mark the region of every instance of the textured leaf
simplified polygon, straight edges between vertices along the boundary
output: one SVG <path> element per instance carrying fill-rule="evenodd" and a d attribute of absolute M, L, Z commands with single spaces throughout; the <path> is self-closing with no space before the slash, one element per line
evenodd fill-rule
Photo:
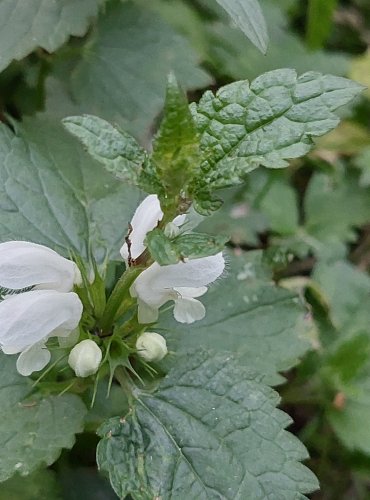
<path fill-rule="evenodd" d="M 24 121 L 23 126 L 17 125 L 17 133 L 13 134 L 4 124 L 0 129 L 0 241 L 20 239 L 47 245 L 65 254 L 72 250 L 86 258 L 91 247 L 99 261 L 108 253 L 113 259 L 117 256 L 127 229 L 127 225 L 140 197 L 139 192 L 118 182 L 83 151 L 79 143 L 58 124 L 47 120 L 33 119 Z"/>
<path fill-rule="evenodd" d="M 298 298 L 293 293 L 273 285 L 270 277 L 261 262 L 262 256 L 261 252 L 248 252 L 247 257 L 233 258 L 229 263 L 226 277 L 210 287 L 209 291 L 201 299 L 207 310 L 206 318 L 191 325 L 182 325 L 172 320 L 172 312 L 164 313 L 154 330 L 166 337 L 170 351 L 185 352 L 200 342 L 203 347 L 224 351 L 230 351 L 239 357 L 245 366 L 264 374 L 269 382 L 275 383 L 282 380 L 276 372 L 289 369 L 297 363 L 299 357 L 304 355 L 311 347 L 308 331 L 312 324 Z"/>
<path fill-rule="evenodd" d="M 200 190 L 216 189 L 238 183 L 245 174 L 260 165 L 271 168 L 279 168 L 287 166 L 287 159 L 300 157 L 312 148 L 312 137 L 322 135 L 331 130 L 339 123 L 339 119 L 332 111 L 352 100 L 363 88 L 359 85 L 344 78 L 310 72 L 298 77 L 294 70 L 283 69 L 269 72 L 257 78 L 250 84 L 246 81 L 236 82 L 221 88 L 215 95 L 209 91 L 204 94 L 198 105 L 194 104 L 192 108 L 201 136 L 201 146 L 208 160 L 202 164 L 203 176 L 199 182 Z"/>
<path fill-rule="evenodd" d="M 257 0 L 216 0 L 226 11 L 231 17 L 235 24 L 239 27 L 258 49 L 264 53 L 266 52 L 268 43 L 268 36 L 266 24 L 262 11 Z"/>
<path fill-rule="evenodd" d="M 83 143 L 90 155 L 95 159 L 103 164 L 107 171 L 115 175 L 118 179 L 138 185 L 138 180 L 140 169 L 146 157 L 145 151 L 141 148 L 133 137 L 126 133 L 114 127 L 106 121 L 94 116 L 88 115 L 82 116 L 73 116 L 63 119 L 64 126 Z"/>
<path fill-rule="evenodd" d="M 57 482 L 56 475 L 52 470 L 41 470 L 24 477 L 14 476 L 10 479 L 0 485 L 0 500 L 62 500 L 60 488 Z"/>
<path fill-rule="evenodd" d="M 2 355 L 1 360 L 1 368 L 2 374 L 0 388 L 0 444 L 2 451 L 0 462 L 0 481 L 5 481 L 17 472 L 25 476 L 34 471 L 39 467 L 52 464 L 59 456 L 62 448 L 71 448 L 75 441 L 75 434 L 83 430 L 83 423 L 86 409 L 80 398 L 74 395 L 52 396 L 41 398 L 32 394 L 32 381 L 19 375 L 16 371 L 13 357 Z"/>
<path fill-rule="evenodd" d="M 181 85 L 187 90 L 205 87 L 212 82 L 210 76 L 199 67 L 197 57 L 186 39 L 179 35 L 146 5 L 141 7 L 132 3 L 114 0 L 108 4 L 105 14 L 99 20 L 82 58 L 77 63 L 73 70 L 64 68 L 61 77 L 67 88 L 64 99 L 69 92 L 72 96 L 74 105 L 66 101 L 67 113 L 60 108 L 61 91 L 54 86 L 54 95 L 47 99 L 47 108 L 52 112 L 56 109 L 60 116 L 75 114 L 90 114 L 98 116 L 118 125 L 143 141 L 147 141 L 153 121 L 162 109 L 165 93 L 167 74 L 173 70 Z"/>
<path fill-rule="evenodd" d="M 192 353 L 179 359 L 175 369 L 168 374 L 154 394 L 138 393 L 130 413 L 123 418 L 117 417 L 106 422 L 100 429 L 101 441 L 98 446 L 97 457 L 101 470 L 109 473 L 112 485 L 119 497 L 124 498 L 128 493 L 135 499 L 161 498 L 165 500 L 200 499 L 228 499 L 233 500 L 279 498 L 286 500 L 305 498 L 304 494 L 317 489 L 317 483 L 312 473 L 297 461 L 307 458 L 306 450 L 297 439 L 283 429 L 290 423 L 289 417 L 274 407 L 279 402 L 276 393 L 261 384 L 258 377 L 240 366 L 229 355 L 221 354 L 212 357 L 203 352 Z"/>
<path fill-rule="evenodd" d="M 38 47 L 50 52 L 54 51 L 64 43 L 71 36 L 83 36 L 87 30 L 91 19 L 97 15 L 99 5 L 103 4 L 105 0 L 60 0 L 53 2 L 46 0 L 1 0 L 0 5 L 0 71 L 4 69 L 13 59 L 20 60 Z"/>
<path fill-rule="evenodd" d="M 180 235 L 172 240 L 165 235 L 160 229 L 155 229 L 148 234 L 146 238 L 146 242 L 149 250 L 154 260 L 163 266 L 166 265 L 174 264 L 185 258 L 194 259 L 214 255 L 223 250 L 228 239 L 227 237 L 219 236 L 211 236 L 207 234 L 199 233 L 192 233 Z"/>
<path fill-rule="evenodd" d="M 185 95 L 178 85 L 175 77 L 171 74 L 168 80 L 164 114 L 159 130 L 154 139 L 152 160 L 157 172 L 157 175 L 163 185 L 166 193 L 162 200 L 164 204 L 167 199 L 178 197 L 180 193 L 186 192 L 187 185 L 193 176 L 193 172 L 199 170 L 201 159 L 199 144 L 199 140 L 194 122 L 188 106 L 188 102 Z"/>

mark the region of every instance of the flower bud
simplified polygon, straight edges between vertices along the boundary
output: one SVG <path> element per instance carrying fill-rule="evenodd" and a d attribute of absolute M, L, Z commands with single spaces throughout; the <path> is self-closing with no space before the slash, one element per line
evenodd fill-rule
<path fill-rule="evenodd" d="M 69 355 L 68 362 L 70 366 L 75 372 L 78 377 L 87 377 L 97 372 L 102 359 L 102 353 L 98 345 L 93 341 L 88 339 L 82 341 L 75 346 L 71 351 Z"/>
<path fill-rule="evenodd" d="M 146 361 L 150 362 L 153 361 L 159 361 L 165 357 L 168 351 L 166 344 L 166 340 L 162 336 L 157 333 L 153 332 L 145 332 L 137 339 L 136 346 L 138 353 L 138 355 Z"/>

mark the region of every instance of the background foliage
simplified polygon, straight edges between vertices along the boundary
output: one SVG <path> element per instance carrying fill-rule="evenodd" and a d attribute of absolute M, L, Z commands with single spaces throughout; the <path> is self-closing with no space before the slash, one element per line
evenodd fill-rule
<path fill-rule="evenodd" d="M 343 121 L 335 131 L 315 141 L 315 148 L 303 159 L 292 160 L 286 170 L 259 169 L 249 173 L 243 186 L 220 191 L 224 203 L 219 211 L 200 224 L 202 232 L 229 234 L 229 276 L 209 291 L 204 302 L 212 312 L 198 329 L 186 332 L 165 313 L 158 329 L 181 357 L 201 335 L 203 347 L 231 351 L 235 359 L 228 364 L 220 353 L 213 361 L 200 351 L 193 359 L 168 359 L 163 369 L 179 364 L 153 398 L 137 395 L 138 421 L 145 427 L 156 427 L 158 437 L 174 428 L 173 421 L 178 421 L 182 402 L 171 400 L 171 410 L 163 410 L 164 402 L 180 375 L 207 366 L 199 375 L 202 385 L 212 387 L 211 375 L 217 378 L 217 365 L 226 363 L 230 383 L 223 388 L 229 396 L 234 379 L 242 382 L 232 397 L 251 391 L 271 418 L 258 428 L 263 416 L 256 416 L 251 400 L 242 402 L 252 422 L 251 440 L 259 435 L 276 462 L 268 463 L 244 456 L 250 472 L 245 491 L 260 499 L 252 474 L 266 476 L 280 463 L 281 498 L 296 498 L 315 489 L 316 482 L 306 469 L 297 469 L 293 487 L 283 464 L 306 458 L 303 448 L 282 429 L 289 423 L 276 404 L 295 419 L 290 429 L 307 447 L 311 458 L 304 463 L 318 476 L 322 490 L 312 494 L 311 499 L 370 499 L 370 276 L 370 90 L 340 111 Z M 0 117 L 2 121 L 0 147 L 0 239 L 35 239 L 64 253 L 70 248 L 86 257 L 91 249 L 99 261 L 116 258 L 126 227 L 118 228 L 113 212 L 128 221 L 140 198 L 140 192 L 111 178 L 60 124 L 60 118 L 86 113 L 96 115 L 131 133 L 143 147 L 149 145 L 163 108 L 167 74 L 172 70 L 191 99 L 197 102 L 205 89 L 216 90 L 238 79 L 254 79 L 266 71 L 286 67 L 301 72 L 318 71 L 349 77 L 370 87 L 370 8 L 367 0 L 260 0 L 156 0 L 148 1 L 90 0 L 28 1 L 0 0 Z M 12 477 L 0 485 L 0 500 L 109 499 L 116 497 L 105 477 L 97 474 L 94 451 L 98 440 L 95 431 L 101 424 L 98 458 L 102 470 L 110 470 L 112 483 L 118 495 L 125 491 L 127 478 L 122 469 L 112 478 L 115 465 L 106 463 L 124 443 L 124 430 L 116 416 L 126 408 L 113 389 L 110 400 L 111 412 L 106 409 L 105 391 L 98 392 L 96 406 L 87 414 L 77 397 L 67 395 L 38 403 L 24 380 L 10 369 L 0 388 L 1 420 L 12 424 L 0 429 L 0 442 L 9 459 L 0 467 L 0 479 Z M 164 469 L 157 455 L 147 479 L 152 487 L 160 470 L 181 492 L 182 478 Z M 32 444 L 32 468 L 28 463 L 29 446 L 19 457 L 11 437 L 20 427 Z M 212 442 L 207 429 L 197 430 L 209 448 L 195 459 L 200 471 L 220 442 Z M 200 385 L 189 379 L 182 400 L 202 399 Z M 43 425 L 43 441 L 27 423 L 29 411 L 37 414 L 36 421 Z M 52 420 L 57 407 L 68 423 L 59 431 Z M 159 444 L 176 457 L 175 443 L 163 439 Z M 198 423 L 200 407 L 188 405 L 191 420 Z M 283 453 L 275 455 L 269 440 L 278 439 Z M 219 488 L 242 488 L 236 480 Z M 225 407 L 232 421 L 237 421 L 233 407 Z M 79 435 L 72 451 L 75 433 L 82 430 L 84 421 L 87 431 Z M 264 383 L 275 386 L 283 400 L 266 387 Z M 227 431 L 217 428 L 217 439 L 223 440 Z M 52 468 L 41 470 L 59 456 L 61 448 L 65 448 Z M 195 436 L 182 437 L 191 448 Z M 111 431 L 115 439 L 108 443 L 104 436 Z M 128 476 L 136 489 L 140 479 Z M 222 463 L 230 463 L 225 447 Z M 246 431 L 241 428 L 239 438 L 243 442 Z M 21 480 L 17 472 L 30 474 Z M 236 332 L 230 341 L 228 331 Z M 134 418 L 127 425 L 138 425 Z"/>

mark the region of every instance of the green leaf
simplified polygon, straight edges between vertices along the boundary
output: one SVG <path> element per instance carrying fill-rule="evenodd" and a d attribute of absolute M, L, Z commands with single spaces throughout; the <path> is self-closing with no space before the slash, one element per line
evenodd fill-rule
<path fill-rule="evenodd" d="M 0 500 L 61 500 L 60 487 L 57 482 L 56 474 L 50 470 L 41 470 L 35 472 L 30 475 L 25 477 L 13 476 L 13 477 L 0 485 Z"/>
<path fill-rule="evenodd" d="M 227 12 L 235 23 L 261 52 L 266 53 L 268 42 L 268 36 L 266 24 L 263 13 L 257 0 L 216 0 Z"/>
<path fill-rule="evenodd" d="M 154 229 L 146 236 L 146 243 L 152 257 L 157 262 L 162 266 L 167 265 L 174 264 L 185 258 L 195 259 L 214 255 L 223 250 L 228 238 L 223 236 L 213 236 L 201 233 L 192 233 L 180 235 L 172 240 L 165 235 L 160 229 Z"/>
<path fill-rule="evenodd" d="M 82 116 L 73 116 L 65 118 L 62 121 L 67 130 L 78 138 L 84 145 L 91 156 L 96 160 L 103 164 L 106 170 L 121 180 L 138 186 L 138 181 L 140 170 L 146 158 L 146 153 L 138 144 L 134 138 L 128 134 L 114 127 L 106 121 L 94 116 L 88 115 Z"/>
<path fill-rule="evenodd" d="M 338 331 L 336 336 L 331 339 L 331 344 L 326 354 L 325 375 L 329 374 L 332 387 L 336 391 L 342 394 L 343 403 L 342 407 L 328 406 L 326 410 L 327 417 L 339 438 L 349 449 L 361 451 L 370 455 L 370 431 L 369 427 L 370 413 L 370 326 L 369 298 L 370 294 L 370 278 L 348 263 L 341 261 L 332 264 L 321 264 L 315 268 L 314 277 L 325 294 L 331 309 L 331 318 Z"/>
<path fill-rule="evenodd" d="M 165 192 L 163 203 L 167 200 L 178 196 L 183 192 L 187 192 L 187 185 L 192 179 L 194 171 L 199 170 L 201 159 L 198 134 L 191 114 L 188 106 L 188 102 L 186 96 L 180 88 L 173 74 L 171 74 L 168 79 L 166 98 L 164 110 L 164 115 L 159 130 L 154 139 L 153 146 L 153 153 L 151 159 L 156 169 L 158 178 L 164 186 Z"/>
<path fill-rule="evenodd" d="M 17 472 L 23 475 L 29 474 L 41 466 L 50 465 L 59 457 L 62 448 L 71 448 L 75 441 L 75 434 L 82 431 L 86 409 L 79 397 L 71 394 L 60 396 L 50 396 L 45 398 L 32 394 L 32 381 L 25 377 L 20 376 L 15 369 L 14 357 L 1 355 L 1 366 L 2 374 L 0 388 L 0 444 L 2 451 L 2 456 L 0 462 L 0 481 L 4 481 L 12 476 Z"/>
<path fill-rule="evenodd" d="M 311 348 L 312 321 L 298 297 L 291 292 L 274 285 L 269 274 L 262 263 L 262 252 L 249 252 L 246 257 L 228 257 L 227 275 L 217 283 L 211 286 L 206 294 L 200 299 L 205 305 L 207 312 L 205 318 L 191 325 L 181 325 L 172 318 L 172 312 L 163 313 L 155 330 L 166 337 L 170 351 L 185 352 L 200 342 L 203 347 L 222 351 L 228 351 L 238 356 L 244 365 L 263 374 L 270 384 L 284 380 L 277 373 L 288 369 L 297 364 L 299 359 Z M 171 355 L 167 361 L 171 363 Z"/>
<path fill-rule="evenodd" d="M 71 94 L 74 104 L 63 103 L 69 114 L 89 114 L 99 116 L 131 133 L 143 142 L 147 142 L 153 122 L 162 109 L 168 72 L 173 71 L 184 88 L 188 90 L 209 86 L 213 79 L 200 67 L 197 56 L 185 38 L 174 32 L 172 28 L 146 5 L 141 6 L 133 3 L 114 0 L 107 5 L 105 14 L 101 16 L 81 57 L 73 68 L 62 68 L 59 72 L 59 78 L 65 85 L 67 92 L 63 95 Z M 56 110 L 59 116 L 66 116 L 66 112 L 60 109 L 61 89 L 53 86 L 53 95 L 47 96 L 47 106 L 50 112 Z"/>
<path fill-rule="evenodd" d="M 1 0 L 0 5 L 0 72 L 14 59 L 20 60 L 38 47 L 42 48 L 48 52 L 53 52 L 68 40 L 70 36 L 82 36 L 86 33 L 91 19 L 97 15 L 99 6 L 106 0 L 79 0 L 76 4 L 75 0 L 59 0 L 53 4 L 48 0 L 10 0 Z"/>
<path fill-rule="evenodd" d="M 98 446 L 97 458 L 100 469 L 109 474 L 112 485 L 118 496 L 123 499 L 128 493 L 136 500 L 157 498 L 178 500 L 186 498 L 243 500 L 247 499 L 283 498 L 289 500 L 300 498 L 317 488 L 317 482 L 313 474 L 298 462 L 308 456 L 304 447 L 295 437 L 284 430 L 290 421 L 289 417 L 274 406 L 280 401 L 276 393 L 260 383 L 259 377 L 238 365 L 230 355 L 222 354 L 212 356 L 204 352 L 192 352 L 177 360 L 176 366 L 164 379 L 155 393 L 151 394 L 137 391 L 131 411 L 124 417 L 108 420 L 100 429 L 101 441 Z"/>
<path fill-rule="evenodd" d="M 127 229 L 127 225 L 140 197 L 139 191 L 117 182 L 98 164 L 87 155 L 77 141 L 58 124 L 53 121 L 39 118 L 24 120 L 22 125 L 16 124 L 16 134 L 3 124 L 0 128 L 0 241 L 13 240 L 27 240 L 46 245 L 66 255 L 71 249 L 86 259 L 91 248 L 99 262 L 107 255 L 117 259 Z"/>
<path fill-rule="evenodd" d="M 306 37 L 308 46 L 312 49 L 320 48 L 326 40 L 330 32 L 332 25 L 332 18 L 337 5 L 337 0 L 310 0 L 308 9 L 307 32 Z"/>
<path fill-rule="evenodd" d="M 215 95 L 210 91 L 205 92 L 198 105 L 191 106 L 201 137 L 201 147 L 207 160 L 202 163 L 202 177 L 197 180 L 197 188 L 201 193 L 239 183 L 246 174 L 260 165 L 270 168 L 282 168 L 288 165 L 288 159 L 300 157 L 312 149 L 312 137 L 320 136 L 331 130 L 339 123 L 339 118 L 332 112 L 350 101 L 361 92 L 362 86 L 344 78 L 310 72 L 298 77 L 294 70 L 283 69 L 269 72 L 257 78 L 250 84 L 246 81 L 235 82 L 219 89 Z"/>
<path fill-rule="evenodd" d="M 287 67 L 295 69 L 299 74 L 312 70 L 344 76 L 348 73 L 349 59 L 344 53 L 317 51 L 310 51 L 300 37 L 291 30 L 291 19 L 287 15 L 281 1 L 271 0 L 261 0 L 260 2 L 265 14 L 267 24 L 269 28 L 270 41 L 266 55 L 262 58 L 260 52 L 248 42 L 238 28 L 231 26 L 229 20 L 218 15 L 218 20 L 207 23 L 203 22 L 204 35 L 208 42 L 208 59 L 218 76 L 223 79 L 227 77 L 232 80 L 252 79 L 267 71 Z M 192 26 L 188 27 L 188 32 L 194 43 L 194 37 L 191 30 Z"/>

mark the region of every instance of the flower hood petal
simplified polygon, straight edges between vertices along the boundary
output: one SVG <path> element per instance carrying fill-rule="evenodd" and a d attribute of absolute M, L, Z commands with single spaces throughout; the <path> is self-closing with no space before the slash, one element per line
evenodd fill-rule
<path fill-rule="evenodd" d="M 45 340 L 53 334 L 58 335 L 66 335 L 77 327 L 81 318 L 83 307 L 78 295 L 73 292 L 65 293 L 52 290 L 38 290 L 22 293 L 8 298 L 0 303 L 0 346 L 5 354 L 16 354 L 41 341 Z"/>
<path fill-rule="evenodd" d="M 75 263 L 63 257 L 56 252 L 47 247 L 33 243 L 24 241 L 11 241 L 0 244 L 0 286 L 6 288 L 16 290 L 33 286 L 40 285 L 40 288 L 46 288 L 66 292 L 71 291 L 75 283 L 77 284 L 81 278 L 79 271 Z"/>
<path fill-rule="evenodd" d="M 144 241 L 147 234 L 157 226 L 158 222 L 162 220 L 163 215 L 157 195 L 148 195 L 137 208 L 131 221 L 132 231 L 129 237 L 131 244 L 130 252 L 133 259 L 137 258 L 144 252 L 145 248 Z M 120 250 L 121 255 L 127 262 L 129 255 L 128 248 L 126 243 L 124 243 Z"/>

